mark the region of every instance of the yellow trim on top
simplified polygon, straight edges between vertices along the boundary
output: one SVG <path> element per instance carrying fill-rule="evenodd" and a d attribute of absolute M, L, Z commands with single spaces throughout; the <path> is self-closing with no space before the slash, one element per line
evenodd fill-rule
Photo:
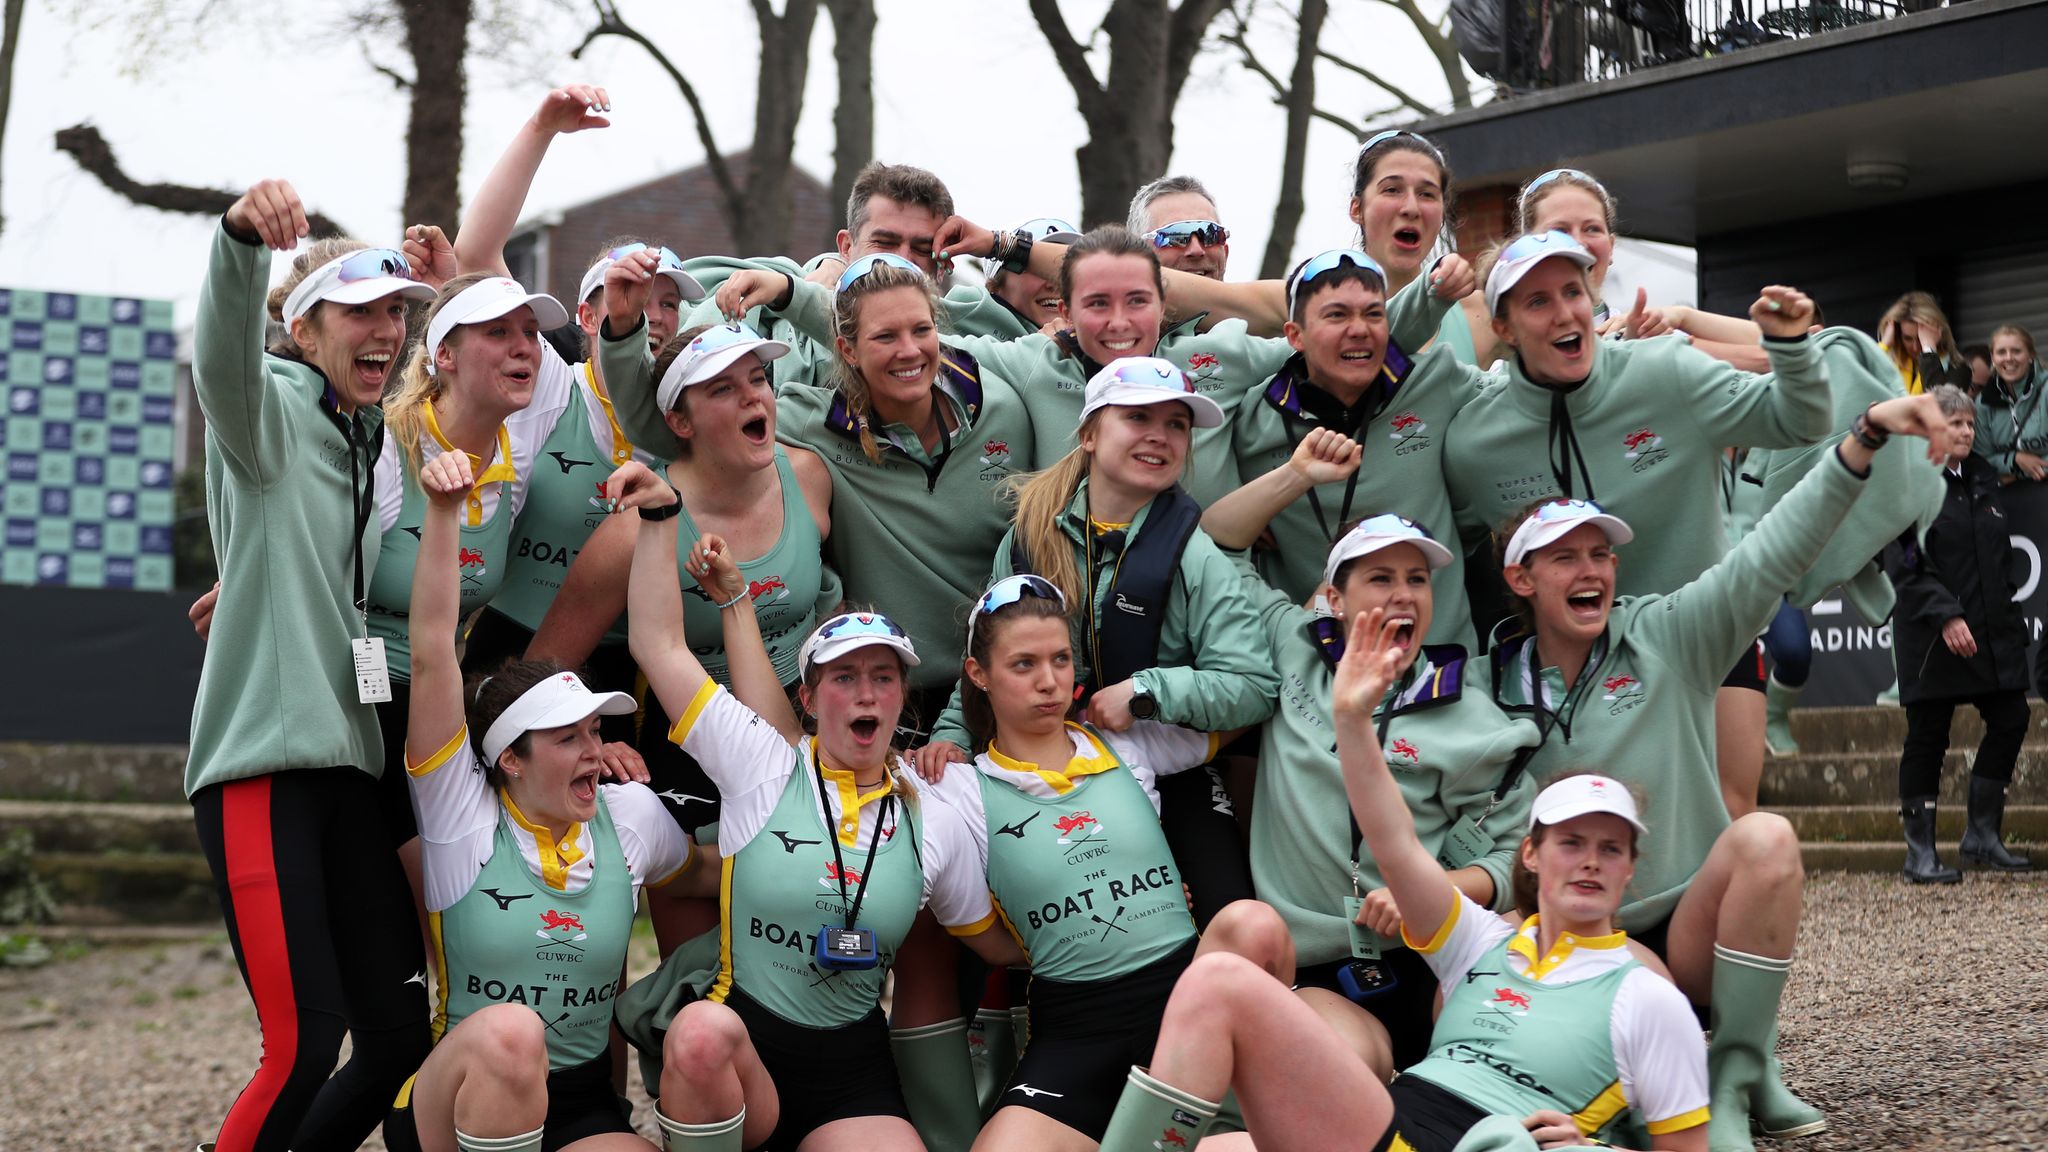
<path fill-rule="evenodd" d="M 482 524 L 482 507 L 479 490 L 488 483 L 517 483 L 518 475 L 512 461 L 511 445 L 507 429 L 502 423 L 496 431 L 496 455 L 490 465 L 479 469 L 474 479 L 472 488 L 467 498 L 467 525 L 473 527 Z M 422 405 L 424 426 L 436 443 L 444 452 L 458 450 L 445 436 L 440 429 L 433 404 L 429 401 Z M 473 464 L 479 463 L 472 454 Z"/>
<path fill-rule="evenodd" d="M 681 747 L 704 709 L 719 690 L 718 683 L 707 676 L 684 710 L 671 727 L 669 734 L 670 742 Z"/>
<path fill-rule="evenodd" d="M 605 413 L 612 436 L 611 462 L 615 467 L 622 465 L 632 458 L 633 447 L 617 420 L 613 406 L 602 383 L 597 376 L 595 360 L 586 360 L 583 365 L 586 380 Z"/>
<path fill-rule="evenodd" d="M 1030 965 L 1030 950 L 1016 926 L 1003 908 L 1000 900 L 991 891 L 991 903 L 994 914 L 1026 957 L 1026 968 Z"/>
<path fill-rule="evenodd" d="M 558 843 L 548 829 L 527 819 L 509 794 L 500 790 L 502 802 L 518 826 L 530 833 L 534 838 L 542 869 L 542 881 L 551 888 L 566 893 L 568 872 L 573 865 L 581 861 L 585 854 L 576 843 L 582 824 L 572 824 Z"/>
<path fill-rule="evenodd" d="M 1208 744 L 1204 762 L 1213 761 L 1223 748 L 1222 734 L 1213 732 L 1208 734 Z"/>
<path fill-rule="evenodd" d="M 1648 1133 L 1655 1136 L 1683 1130 L 1707 1123 L 1709 1119 L 1709 1107 L 1702 1107 L 1662 1120 L 1646 1123 Z"/>
<path fill-rule="evenodd" d="M 644 888 L 659 888 L 665 886 L 688 871 L 698 857 L 698 846 L 693 839 L 685 835 L 685 855 L 683 863 L 662 878 L 643 884 Z"/>
<path fill-rule="evenodd" d="M 852 847 L 857 843 L 860 811 L 868 804 L 890 794 L 893 788 L 893 777 L 886 769 L 879 786 L 865 792 L 860 791 L 858 782 L 853 771 L 832 766 L 812 742 L 812 751 L 814 760 L 823 778 L 834 786 L 840 803 L 840 814 L 837 835 L 843 846 Z M 874 834 L 881 834 L 878 827 Z"/>
<path fill-rule="evenodd" d="M 1625 947 L 1626 933 L 1619 930 L 1600 936 L 1585 936 L 1568 933 L 1560 935 L 1546 955 L 1537 958 L 1535 941 L 1540 937 L 1540 913 L 1529 916 L 1523 927 L 1508 943 L 1508 950 L 1523 957 L 1528 966 L 1526 977 L 1539 981 L 1565 962 L 1575 951 L 1582 948 L 1600 950 Z"/>
<path fill-rule="evenodd" d="M 950 935 L 963 938 L 977 935 L 987 930 L 998 922 L 998 918 L 992 906 L 991 911 L 982 918 L 971 924 L 959 926 L 945 925 L 945 929 Z"/>
<path fill-rule="evenodd" d="M 396 1111 L 404 1111 L 410 1109 L 410 1098 L 417 1076 L 417 1071 L 401 1085 L 392 1105 L 392 1109 Z"/>
<path fill-rule="evenodd" d="M 1449 913 L 1427 941 L 1418 943 L 1409 933 L 1406 920 L 1401 924 L 1400 932 L 1403 942 L 1417 954 L 1428 955 L 1436 953 L 1446 945 L 1462 914 L 1463 901 L 1454 898 Z"/>
<path fill-rule="evenodd" d="M 1091 516 L 1089 520 L 1089 525 L 1096 535 L 1102 535 L 1114 531 L 1124 531 L 1130 528 L 1132 521 L 1118 522 L 1108 522 L 1095 519 Z"/>
<path fill-rule="evenodd" d="M 1395 1132 L 1392 1136 L 1388 1152 L 1416 1152 L 1413 1145 L 1408 1142 L 1399 1132 Z"/>
<path fill-rule="evenodd" d="M 705 997 L 713 1003 L 724 1003 L 733 985 L 734 969 L 731 927 L 733 920 L 731 913 L 732 881 L 736 855 L 724 857 L 722 861 L 719 900 L 721 912 L 719 932 L 720 936 L 719 973 Z"/>
<path fill-rule="evenodd" d="M 988 753 L 993 763 L 1006 770 L 1040 778 L 1058 795 L 1064 795 L 1075 787 L 1075 778 L 1097 774 L 1117 767 L 1119 762 L 1107 746 L 1094 732 L 1072 721 L 1066 721 L 1066 729 L 1080 732 L 1095 751 L 1093 755 L 1075 755 L 1070 757 L 1064 772 L 1043 769 L 1038 764 L 1010 757 L 991 743 Z"/>
<path fill-rule="evenodd" d="M 449 761 L 457 751 L 466 745 L 468 738 L 466 725 L 459 729 L 443 746 L 420 765 L 414 765 L 409 756 L 405 757 L 406 771 L 414 778 L 425 777 Z"/>
<path fill-rule="evenodd" d="M 430 1027 L 432 1039 L 437 1043 L 446 1031 L 450 980 L 447 962 L 441 910 L 429 913 L 428 924 L 431 947 L 437 974 L 434 1012 Z"/>
<path fill-rule="evenodd" d="M 1582 1135 L 1591 1136 L 1611 1122 L 1628 1104 L 1618 1080 L 1608 1086 L 1591 1102 L 1573 1115 L 1574 1123 Z"/>

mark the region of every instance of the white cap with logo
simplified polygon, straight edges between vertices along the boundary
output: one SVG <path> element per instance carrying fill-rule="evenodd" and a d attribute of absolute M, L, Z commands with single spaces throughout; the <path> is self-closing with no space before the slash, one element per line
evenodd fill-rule
<path fill-rule="evenodd" d="M 1505 565 L 1522 565 L 1529 553 L 1555 542 L 1579 527 L 1590 525 L 1599 527 L 1611 545 L 1625 545 L 1633 539 L 1633 532 L 1627 523 L 1592 501 L 1572 499 L 1559 499 L 1544 503 L 1519 526 L 1508 543 L 1503 559 Z"/>
<path fill-rule="evenodd" d="M 806 677 L 813 666 L 827 664 L 863 647 L 874 645 L 884 646 L 898 652 L 907 666 L 916 667 L 920 662 L 909 636 L 887 616 L 873 612 L 849 612 L 832 617 L 821 624 L 803 643 L 798 654 L 799 676 Z"/>
<path fill-rule="evenodd" d="M 1612 778 L 1593 774 L 1568 776 L 1551 784 L 1539 793 L 1532 807 L 1531 824 L 1556 825 L 1587 814 L 1604 813 L 1620 817 L 1634 827 L 1639 834 L 1647 835 L 1649 830 L 1642 822 L 1633 796 L 1625 786 Z"/>
<path fill-rule="evenodd" d="M 528 689 L 500 714 L 483 736 L 479 750 L 485 765 L 495 765 L 500 755 L 525 732 L 563 727 L 580 722 L 593 714 L 620 715 L 633 713 L 638 707 L 632 696 L 622 692 L 592 693 L 576 673 L 564 671 L 550 676 Z"/>
<path fill-rule="evenodd" d="M 658 254 L 657 272 L 675 283 L 684 301 L 693 302 L 703 299 L 707 294 L 705 289 L 683 266 L 680 257 L 670 249 L 663 247 L 656 250 Z M 647 244 L 635 242 L 612 249 L 592 265 L 586 272 L 580 284 L 577 299 L 579 303 L 586 301 L 602 286 L 606 272 L 622 257 L 649 248 Z"/>
<path fill-rule="evenodd" d="M 1489 315 L 1499 315 L 1499 300 L 1530 271 L 1545 260 L 1555 257 L 1566 259 L 1584 268 L 1591 268 L 1596 262 L 1595 257 L 1575 239 L 1562 231 L 1553 230 L 1548 232 L 1527 234 L 1510 243 L 1501 251 L 1486 280 L 1484 300 Z"/>
<path fill-rule="evenodd" d="M 528 293 L 519 282 L 508 277 L 493 277 L 481 281 L 463 290 L 436 312 L 429 326 L 426 339 L 426 368 L 430 376 L 436 373 L 435 359 L 439 347 L 455 327 L 483 323 L 505 315 L 522 306 L 531 305 L 541 331 L 551 330 L 569 322 L 569 313 L 557 299 L 545 293 Z"/>
<path fill-rule="evenodd" d="M 789 353 L 790 347 L 784 342 L 762 338 L 743 322 L 707 328 L 696 336 L 682 349 L 664 372 L 657 388 L 657 401 L 662 411 L 672 411 L 685 388 L 711 380 L 745 355 L 752 353 L 764 365 Z"/>
<path fill-rule="evenodd" d="M 1432 571 L 1443 568 L 1454 560 L 1452 552 L 1419 524 L 1395 514 L 1382 514 L 1363 519 L 1335 543 L 1328 554 L 1323 574 L 1323 584 L 1333 585 L 1340 569 L 1349 562 L 1398 544 L 1409 544 L 1421 551 Z"/>
<path fill-rule="evenodd" d="M 1108 406 L 1139 406 L 1181 401 L 1189 407 L 1196 428 L 1220 427 L 1226 420 L 1221 406 L 1212 399 L 1198 392 L 1186 374 L 1169 361 L 1155 357 L 1124 357 L 1112 361 L 1100 369 L 1087 383 L 1081 422 L 1099 409 Z"/>

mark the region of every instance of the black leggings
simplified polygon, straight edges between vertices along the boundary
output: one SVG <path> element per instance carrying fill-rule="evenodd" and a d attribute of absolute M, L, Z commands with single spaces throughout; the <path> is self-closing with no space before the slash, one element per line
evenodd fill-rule
<path fill-rule="evenodd" d="M 2029 726 L 2029 711 L 2023 690 L 2010 690 L 1906 705 L 1907 730 L 1898 771 L 1901 801 L 1936 796 L 1939 789 L 1940 773 L 1949 744 L 1951 722 L 1957 705 L 1974 705 L 1985 723 L 1985 731 L 1971 770 L 1975 776 L 2009 783 Z"/>
<path fill-rule="evenodd" d="M 1232 804 L 1218 768 L 1214 764 L 1159 778 L 1157 785 L 1160 800 L 1162 829 L 1189 892 L 1197 927 L 1204 929 L 1222 908 L 1233 901 L 1255 897 L 1247 856 Z"/>
<path fill-rule="evenodd" d="M 423 950 L 410 890 L 378 808 L 375 780 L 355 767 L 289 770 L 203 788 L 192 798 L 199 838 L 211 867 L 234 952 L 256 1008 L 264 1042 L 260 1067 L 229 1110 L 217 1138 L 217 1152 L 355 1149 L 382 1121 L 399 1087 L 419 1067 L 430 1047 Z M 352 1058 L 331 1076 L 344 1032 L 352 1039 Z"/>

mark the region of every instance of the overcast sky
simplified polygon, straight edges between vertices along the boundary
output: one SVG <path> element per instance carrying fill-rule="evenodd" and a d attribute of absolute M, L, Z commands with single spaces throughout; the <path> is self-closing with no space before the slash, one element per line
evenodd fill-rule
<path fill-rule="evenodd" d="M 86 119 L 98 126 L 133 179 L 241 188 L 266 175 L 291 178 L 308 203 L 370 242 L 392 242 L 399 233 L 407 102 L 336 25 L 342 4 L 297 0 L 213 0 L 213 10 L 257 19 L 216 19 L 199 38 L 170 29 L 139 54 L 133 33 L 150 3 L 190 11 L 202 0 L 31 0 L 23 25 L 0 177 L 0 286 L 172 298 L 189 324 L 212 222 L 137 208 L 108 192 L 51 144 L 56 130 Z M 1073 98 L 1023 0 L 876 0 L 876 157 L 928 167 L 945 178 L 962 213 L 992 226 L 1079 211 L 1074 150 L 1087 136 Z M 702 161 L 703 152 L 677 89 L 638 46 L 608 37 L 575 62 L 566 56 L 586 26 L 588 7 L 568 0 L 527 0 L 539 19 L 517 31 L 514 65 L 472 60 L 462 184 L 465 201 L 549 85 L 581 80 L 607 86 L 614 101 L 612 128 L 558 139 L 527 203 L 527 218 Z M 1265 84 L 1222 48 L 1198 58 L 1178 109 L 1173 168 L 1205 180 L 1232 232 L 1231 278 L 1255 276 L 1277 192 L 1285 120 Z M 747 0 L 620 0 L 619 8 L 683 67 L 707 106 L 722 150 L 744 148 L 750 134 L 758 46 Z M 1436 106 L 1449 100 L 1444 78 L 1403 16 L 1377 0 L 1336 0 L 1322 41 L 1329 50 L 1363 62 Z M 1320 120 L 1312 128 L 1297 256 L 1350 242 L 1348 165 L 1356 139 Z M 820 14 L 796 147 L 797 162 L 822 179 L 830 179 L 834 90 L 831 24 Z M 1326 65 L 1319 75 L 1319 106 L 1354 117 L 1392 103 L 1363 81 Z M 1268 19 L 1255 43 L 1267 67 L 1284 76 L 1293 62 L 1291 27 Z M 1618 259 L 1617 280 L 1638 269 L 1664 287 L 1660 299 L 1691 298 L 1691 274 Z M 1069 24 L 1084 42 L 1107 6 L 1099 0 L 1066 0 Z M 370 49 L 398 72 L 411 67 L 395 38 Z"/>

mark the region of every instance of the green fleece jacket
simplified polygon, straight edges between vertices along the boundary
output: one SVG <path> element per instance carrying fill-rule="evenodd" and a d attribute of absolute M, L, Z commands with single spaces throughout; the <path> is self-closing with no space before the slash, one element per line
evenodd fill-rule
<path fill-rule="evenodd" d="M 1618 572 L 1617 595 L 1637 595 L 1674 590 L 1710 567 L 1727 551 L 1718 475 L 1725 446 L 1800 448 L 1828 434 L 1831 420 L 1827 372 L 1815 340 L 1765 341 L 1774 374 L 1747 375 L 1696 350 L 1678 336 L 1628 342 L 1592 341 L 1593 365 L 1588 378 L 1567 392 L 1530 382 L 1516 359 L 1501 382 L 1484 387 L 1451 424 L 1444 449 L 1444 472 L 1458 522 L 1469 543 L 1477 542 L 1532 503 L 1563 494 L 1592 499 L 1628 522 L 1636 534 Z"/>
<path fill-rule="evenodd" d="M 206 424 L 205 466 L 208 512 L 222 583 L 192 716 L 185 789 L 188 796 L 207 786 L 289 769 L 349 765 L 375 776 L 383 769 L 383 749 L 373 705 L 359 703 L 350 641 L 367 635 L 353 600 L 353 554 L 359 548 L 366 582 L 377 563 L 380 543 L 374 512 L 361 527 L 355 523 L 355 493 L 370 481 L 382 435 L 380 412 L 369 408 L 343 418 L 321 373 L 305 363 L 264 353 L 270 256 L 263 247 L 234 239 L 222 228 L 216 230 L 195 324 L 193 381 Z"/>
<path fill-rule="evenodd" d="M 2002 475 L 2013 476 L 2020 472 L 2014 458 L 2019 451 L 2048 459 L 2048 379 L 2037 365 L 2030 364 L 2028 375 L 2015 397 L 2008 391 L 2002 379 L 1994 375 L 1976 400 L 1977 417 L 1973 451 L 1994 465 Z"/>
<path fill-rule="evenodd" d="M 1863 499 L 1835 530 L 1815 563 L 1787 592 L 1793 606 L 1806 609 L 1838 586 L 1865 620 L 1882 620 L 1890 615 L 1896 594 L 1878 559 L 1884 547 L 1910 528 L 1918 537 L 1939 513 L 1945 490 L 1941 474 L 1926 461 L 1923 448 L 1904 446 L 1876 454 Z M 1836 443 L 1868 405 L 1905 395 L 1902 381 L 1879 346 L 1858 330 L 1837 326 L 1823 330 L 1817 338 L 1831 381 L 1833 434 L 1818 444 L 1800 449 L 1755 449 L 1742 462 L 1735 487 L 1734 536 L 1741 537 L 1809 472 L 1825 463 Z"/>
<path fill-rule="evenodd" d="M 1452 547 L 1453 561 L 1433 577 L 1436 610 L 1426 642 L 1470 647 L 1474 640 L 1455 522 L 1443 473 L 1443 435 L 1459 411 L 1479 394 L 1481 377 L 1462 368 L 1450 347 L 1436 347 L 1412 360 L 1391 347 L 1379 382 L 1350 411 L 1309 380 L 1304 358 L 1293 356 L 1277 375 L 1241 398 L 1231 432 L 1238 471 L 1248 481 L 1287 464 L 1299 443 L 1316 427 L 1334 427 L 1357 438 L 1364 450 L 1355 480 L 1320 485 L 1314 492 L 1322 517 L 1306 495 L 1283 508 L 1269 523 L 1275 546 L 1254 552 L 1261 573 L 1293 603 L 1304 603 L 1319 585 L 1330 547 L 1346 521 L 1391 511 L 1409 518 Z"/>
<path fill-rule="evenodd" d="M 1203 531 L 1196 527 L 1181 555 L 1177 573 L 1169 588 L 1154 663 L 1133 677 L 1156 702 L 1155 720 L 1205 732 L 1222 732 L 1257 724 L 1272 713 L 1276 676 L 1265 649 L 1264 636 L 1235 566 Z M 1086 574 L 1085 534 L 1090 531 L 1085 479 L 1060 519 L 1060 526 L 1075 552 L 1077 565 Z M 971 748 L 957 690 L 932 732 L 932 738 Z M 1112 610 L 1117 566 L 1099 563 L 1092 595 L 1095 620 Z M 1087 619 L 1076 613 L 1070 619 L 1077 681 L 1090 675 Z M 990 580 L 1011 575 L 1014 526 L 997 546 Z M 1126 536 L 1135 544 L 1142 535 L 1151 507 L 1147 504 L 1132 521 Z"/>
<path fill-rule="evenodd" d="M 1636 789 L 1648 830 L 1619 921 L 1624 930 L 1637 933 L 1669 916 L 1730 821 L 1722 801 L 1716 761 L 1715 695 L 1727 671 L 1774 615 L 1782 593 L 1819 557 L 1832 531 L 1849 516 L 1865 485 L 1837 459 L 1819 463 L 1721 562 L 1670 594 L 1620 598 L 1614 605 L 1603 640 L 1569 690 L 1555 666 L 1544 666 L 1525 636 L 1499 645 L 1468 674 L 1476 690 L 1491 690 L 1508 714 L 1538 719 L 1546 735 L 1529 768 L 1543 785 L 1574 772 L 1599 772 Z M 1626 570 L 1631 546 L 1621 547 L 1621 567 Z"/>
<path fill-rule="evenodd" d="M 1352 954 L 1344 900 L 1354 894 L 1350 868 L 1356 854 L 1359 895 L 1385 886 L 1368 848 L 1355 837 L 1331 719 L 1332 664 L 1326 650 L 1342 653 L 1338 622 L 1297 607 L 1240 563 L 1247 593 L 1259 601 L 1263 636 L 1281 676 L 1278 707 L 1262 729 L 1249 857 L 1258 898 L 1274 906 L 1290 929 L 1301 964 L 1326 963 Z M 1475 679 L 1462 649 L 1454 645 L 1426 648 L 1406 677 L 1391 688 L 1376 715 L 1384 725 L 1383 748 L 1424 847 L 1448 867 L 1477 865 L 1493 879 L 1496 909 L 1509 907 L 1512 858 L 1527 826 L 1535 789 L 1531 775 L 1524 771 L 1495 804 L 1495 795 L 1517 753 L 1538 743 L 1537 727 L 1526 718 L 1510 718 L 1490 699 L 1484 678 Z M 1448 857 L 1451 828 L 1470 816 L 1484 848 L 1474 859 Z M 1382 948 L 1399 947 L 1398 940 L 1381 939 Z"/>

